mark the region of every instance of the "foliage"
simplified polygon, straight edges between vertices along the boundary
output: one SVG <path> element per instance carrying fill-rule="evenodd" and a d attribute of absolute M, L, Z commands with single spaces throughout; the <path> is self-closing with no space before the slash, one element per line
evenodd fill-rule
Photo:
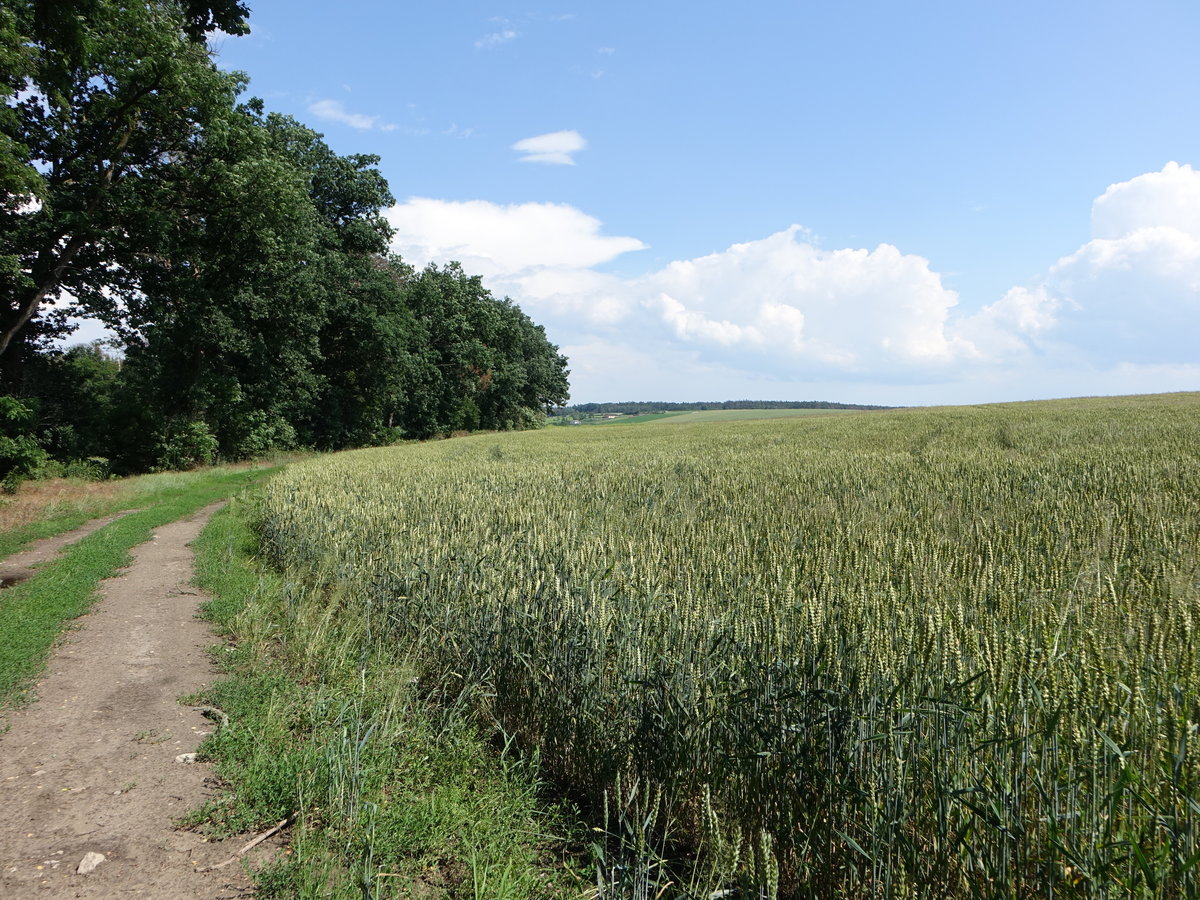
<path fill-rule="evenodd" d="M 211 131 L 219 132 L 243 83 L 240 77 L 217 70 L 196 30 L 204 26 L 204 4 L 188 4 L 195 17 L 189 23 L 175 2 L 127 3 L 105 0 L 68 4 L 23 0 L 5 5 L 10 12 L 0 23 L 0 45 L 18 54 L 19 69 L 5 83 L 9 94 L 0 126 L 5 140 L 0 147 L 0 179 L 7 190 L 0 206 L 0 259 L 17 262 L 0 266 L 0 353 L 41 333 L 62 333 L 61 317 L 40 316 L 44 303 L 69 291 L 85 309 L 117 322 L 121 312 L 105 291 L 130 282 L 129 266 L 141 254 L 155 252 L 154 233 L 182 211 L 162 199 L 161 186 L 170 181 L 172 171 Z M 238 28 L 227 9 L 207 18 Z"/>
<path fill-rule="evenodd" d="M 0 11 L 0 197 L 0 381 L 7 392 L 37 402 L 40 417 L 5 446 L 15 471 L 30 469 L 39 448 L 61 462 L 102 455 L 121 473 L 236 458 L 304 445 L 334 449 L 463 430 L 536 427 L 547 406 L 567 400 L 565 361 L 537 327 L 507 299 L 497 300 L 456 266 L 415 274 L 404 262 L 387 254 L 391 231 L 382 211 L 395 201 L 373 155 L 334 153 L 319 134 L 288 117 L 265 112 L 261 100 L 237 103 L 245 78 L 216 68 L 203 38 L 211 29 L 245 33 L 247 7 L 237 0 L 165 0 L 136 4 L 97 0 L 68 4 L 21 0 Z M 120 362 L 97 347 L 61 352 L 54 343 L 72 330 L 71 315 L 99 318 L 121 337 Z"/>
<path fill-rule="evenodd" d="M 197 420 L 168 421 L 165 429 L 159 436 L 156 447 L 157 457 L 156 469 L 161 470 L 170 470 L 175 471 L 192 469 L 204 465 L 212 465 L 216 458 L 219 447 L 217 439 L 205 422 Z"/>
<path fill-rule="evenodd" d="M 25 373 L 25 391 L 37 400 L 37 418 L 29 423 L 31 433 L 36 431 L 39 441 L 54 458 L 68 462 L 107 455 L 113 450 L 111 430 L 116 409 L 121 362 L 101 343 L 74 346 L 63 352 L 41 354 L 31 360 Z"/>
<path fill-rule="evenodd" d="M 405 295 L 417 323 L 417 388 L 410 393 L 400 412 L 400 424 L 418 438 L 461 430 L 508 430 L 536 426 L 547 408 L 564 403 L 568 395 L 566 360 L 546 338 L 544 331 L 507 299 L 498 299 L 482 286 L 480 277 L 466 275 L 456 263 L 442 268 L 431 265 L 410 281 Z"/>
<path fill-rule="evenodd" d="M 37 475 L 48 467 L 50 460 L 49 454 L 27 430 L 29 425 L 35 418 L 34 408 L 13 397 L 0 396 L 0 481 L 6 490 L 12 490 L 20 480 Z"/>
<path fill-rule="evenodd" d="M 1200 629 L 1200 395 L 1188 395 L 625 429 L 560 429 L 345 454 L 295 466 L 266 486 L 264 536 L 275 557 L 324 579 L 383 623 L 432 689 L 452 672 L 475 688 L 482 713 L 608 823 L 597 847 L 602 895 L 702 896 L 983 897 L 1190 897 L 1200 892 Z"/>

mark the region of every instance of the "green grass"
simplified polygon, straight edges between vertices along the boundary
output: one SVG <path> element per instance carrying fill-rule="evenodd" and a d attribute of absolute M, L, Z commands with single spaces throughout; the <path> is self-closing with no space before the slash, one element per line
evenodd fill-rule
<path fill-rule="evenodd" d="M 603 414 L 597 415 L 580 416 L 574 419 L 584 425 L 605 425 L 640 424 L 670 420 L 672 424 L 691 424 L 703 422 L 720 422 L 824 416 L 864 412 L 860 410 L 822 409 L 743 409 L 721 410 L 671 411 L 638 415 L 624 415 L 610 419 Z M 553 423 L 562 426 L 569 426 L 569 421 Z"/>
<path fill-rule="evenodd" d="M 672 424 L 691 424 L 703 422 L 720 422 L 826 416 L 835 415 L 860 414 L 867 411 L 855 410 L 825 409 L 735 409 L 731 410 L 704 410 L 677 414 L 672 416 Z"/>
<path fill-rule="evenodd" d="M 205 741 L 201 750 L 231 787 L 230 793 L 193 814 L 189 823 L 221 834 L 263 828 L 295 813 L 290 853 L 256 874 L 259 897 L 472 897 L 481 899 L 580 896 L 579 880 L 563 862 L 563 839 L 547 836 L 563 829 L 563 816 L 540 802 L 536 767 L 488 745 L 472 722 L 477 700 L 454 684 L 416 684 L 409 662 L 378 636 L 370 607 L 308 586 L 290 574 L 280 575 L 257 563 L 250 503 L 236 502 L 215 517 L 196 543 L 198 583 L 213 594 L 204 611 L 232 643 L 217 652 L 229 673 L 202 697 L 228 714 L 230 725 Z"/>
<path fill-rule="evenodd" d="M 20 702 L 30 682 L 42 669 L 55 639 L 72 620 L 85 613 L 94 601 L 97 583 L 130 562 L 130 548 L 149 539 L 151 530 L 181 518 L 221 498 L 258 477 L 260 472 L 216 468 L 193 473 L 156 476 L 143 480 L 130 505 L 148 507 L 121 519 L 69 547 L 62 556 L 38 569 L 34 576 L 0 592 L 0 633 L 5 637 L 0 644 L 0 708 Z M 52 520 L 41 531 L 59 532 L 82 523 L 78 513 Z"/>
<path fill-rule="evenodd" d="M 58 535 L 79 527 L 94 519 L 137 506 L 136 495 L 122 492 L 118 497 L 86 498 L 73 502 L 50 504 L 43 517 L 0 534 L 0 560 L 17 553 L 33 541 Z"/>
<path fill-rule="evenodd" d="M 667 411 L 666 412 L 650 413 L 639 415 L 623 415 L 613 418 L 603 414 L 583 415 L 572 417 L 562 417 L 551 420 L 549 424 L 560 427 L 572 427 L 575 422 L 581 425 L 602 425 L 635 424 L 655 421 L 687 414 L 683 412 Z"/>
<path fill-rule="evenodd" d="M 650 422 L 686 415 L 688 413 L 678 412 L 662 412 L 660 413 L 650 413 L 641 415 L 629 416 L 625 416 L 615 419 L 599 418 L 590 424 L 608 425 L 627 424 L 636 424 Z"/>

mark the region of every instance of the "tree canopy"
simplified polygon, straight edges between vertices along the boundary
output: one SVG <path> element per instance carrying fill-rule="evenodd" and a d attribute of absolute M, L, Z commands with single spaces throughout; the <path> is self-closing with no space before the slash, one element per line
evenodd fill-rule
<path fill-rule="evenodd" d="M 568 396 L 566 361 L 524 313 L 454 265 L 417 272 L 387 251 L 392 233 L 382 212 L 395 201 L 373 155 L 336 155 L 318 133 L 291 118 L 266 112 L 261 101 L 238 102 L 247 80 L 216 68 L 204 37 L 215 29 L 237 34 L 248 30 L 246 5 L 232 0 L 126 3 L 116 0 L 18 0 L 0 8 L 0 71 L 6 96 L 0 117 L 0 391 L 21 399 L 49 452 L 110 456 L 130 470 L 187 459 L 162 447 L 194 446 L 199 458 L 243 456 L 296 444 L 334 448 L 468 429 L 529 427 Z M 63 354 L 54 341 L 70 332 L 69 317 L 96 317 L 119 335 L 121 346 L 112 360 L 99 350 Z M 105 442 L 91 417 L 70 440 L 63 437 L 64 398 L 73 391 L 102 411 L 110 433 Z"/>

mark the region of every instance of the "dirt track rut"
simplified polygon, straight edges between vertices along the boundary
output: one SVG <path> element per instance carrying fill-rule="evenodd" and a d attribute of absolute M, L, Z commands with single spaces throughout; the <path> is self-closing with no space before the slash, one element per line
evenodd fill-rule
<path fill-rule="evenodd" d="M 237 863 L 208 873 L 199 869 L 230 858 L 246 838 L 217 843 L 174 827 L 174 820 L 215 793 L 208 766 L 176 762 L 176 756 L 193 751 L 215 724 L 200 713 L 177 702 L 178 696 L 203 689 L 216 674 L 205 650 L 214 640 L 207 626 L 194 617 L 202 595 L 192 584 L 192 553 L 187 545 L 221 504 L 215 504 L 185 519 L 158 529 L 151 540 L 134 549 L 132 566 L 101 584 L 101 597 L 56 649 L 31 706 L 5 714 L 0 725 L 9 727 L 0 740 L 0 895 L 8 900 L 31 897 L 82 897 L 227 898 L 249 896 L 249 881 Z M 75 874 L 80 860 L 91 851 L 106 857 L 91 875 Z"/>

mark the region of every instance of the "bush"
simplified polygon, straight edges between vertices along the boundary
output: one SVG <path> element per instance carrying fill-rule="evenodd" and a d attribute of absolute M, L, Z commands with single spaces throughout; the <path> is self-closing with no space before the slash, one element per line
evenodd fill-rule
<path fill-rule="evenodd" d="M 233 458 L 246 459 L 258 458 L 275 451 L 296 449 L 297 443 L 297 435 L 292 425 L 280 416 L 257 410 L 248 414 L 241 424 L 245 429 L 244 435 L 236 441 L 233 450 Z"/>
<path fill-rule="evenodd" d="M 63 476 L 69 478 L 77 478 L 92 481 L 100 481 L 108 479 L 112 475 L 109 460 L 103 457 L 95 456 L 84 459 L 69 460 L 63 467 Z"/>
<path fill-rule="evenodd" d="M 0 401 L 0 483 L 5 491 L 11 491 L 23 480 L 34 477 L 43 477 L 59 473 L 51 470 L 55 465 L 46 451 L 31 432 L 36 418 L 36 413 L 32 406 L 11 396 L 1 396 Z"/>
<path fill-rule="evenodd" d="M 212 465 L 217 459 L 219 443 L 206 422 L 199 420 L 169 423 L 160 435 L 157 443 L 155 469 L 159 471 L 192 469 L 202 465 Z"/>

